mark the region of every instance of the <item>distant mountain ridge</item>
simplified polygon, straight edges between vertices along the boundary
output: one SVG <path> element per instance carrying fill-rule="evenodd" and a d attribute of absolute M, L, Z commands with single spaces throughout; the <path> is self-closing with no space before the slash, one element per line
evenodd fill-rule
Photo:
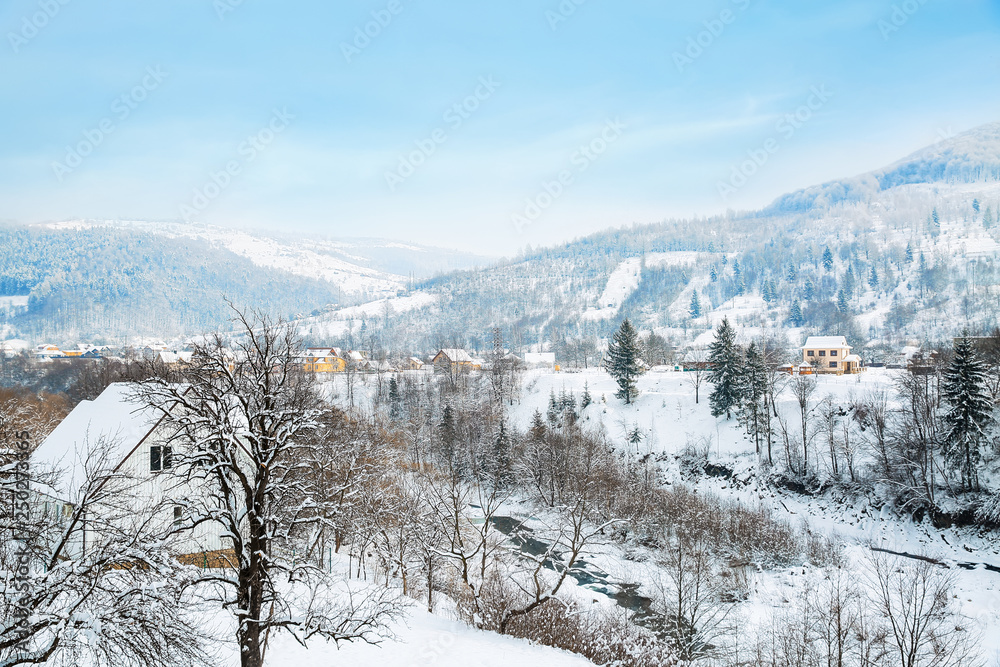
<path fill-rule="evenodd" d="M 781 196 L 762 212 L 766 214 L 779 213 L 796 213 L 843 203 L 865 201 L 876 193 L 903 185 L 934 183 L 962 183 L 1000 181 L 1000 121 L 980 126 L 922 149 L 882 169 L 854 177 L 835 180 Z"/>

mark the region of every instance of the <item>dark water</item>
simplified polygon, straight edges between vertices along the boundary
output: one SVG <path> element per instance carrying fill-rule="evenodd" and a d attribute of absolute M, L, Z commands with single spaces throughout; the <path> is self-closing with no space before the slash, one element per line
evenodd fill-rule
<path fill-rule="evenodd" d="M 620 607 L 631 613 L 630 619 L 637 624 L 659 633 L 664 626 L 665 619 L 652 610 L 652 599 L 638 594 L 639 584 L 617 582 L 613 582 L 608 574 L 596 566 L 580 557 L 569 570 L 569 574 L 578 584 L 608 597 Z M 534 537 L 532 530 L 524 526 L 521 521 L 511 517 L 501 516 L 493 516 L 490 523 L 502 533 L 523 553 L 536 557 L 542 556 L 549 552 L 552 543 Z M 558 573 L 565 571 L 565 563 L 560 559 L 561 554 L 554 553 L 554 559 L 547 557 L 543 562 L 544 567 Z"/>

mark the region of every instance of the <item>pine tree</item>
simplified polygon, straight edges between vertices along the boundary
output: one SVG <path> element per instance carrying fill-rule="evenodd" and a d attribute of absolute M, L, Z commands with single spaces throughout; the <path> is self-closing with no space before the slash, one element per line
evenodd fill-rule
<path fill-rule="evenodd" d="M 737 281 L 736 288 L 736 296 L 743 296 L 746 291 L 746 285 L 741 275 Z"/>
<path fill-rule="evenodd" d="M 740 265 L 738 258 L 734 258 L 732 265 L 733 272 L 734 274 L 734 278 L 739 278 L 741 274 L 741 270 Z"/>
<path fill-rule="evenodd" d="M 497 436 L 494 440 L 488 467 L 488 472 L 494 488 L 500 490 L 506 489 L 513 482 L 512 451 L 511 440 L 506 428 L 505 420 L 501 419 Z"/>
<path fill-rule="evenodd" d="M 546 415 L 549 423 L 554 427 L 558 421 L 559 413 L 559 405 L 553 387 L 550 391 L 550 395 L 548 407 Z"/>
<path fill-rule="evenodd" d="M 692 291 L 692 296 L 689 308 L 689 313 L 692 318 L 696 318 L 701 317 L 702 311 L 700 302 L 697 290 Z"/>
<path fill-rule="evenodd" d="M 934 230 L 940 230 L 941 225 L 940 222 L 940 216 L 935 206 L 932 211 L 931 217 L 933 224 Z"/>
<path fill-rule="evenodd" d="M 837 303 L 837 307 L 840 312 L 846 314 L 849 310 L 849 301 L 845 291 L 842 287 L 838 292 Z"/>
<path fill-rule="evenodd" d="M 765 436 L 766 405 L 765 400 L 767 393 L 767 367 L 763 356 L 755 343 L 751 343 L 746 351 L 739 378 L 739 391 L 740 399 L 738 417 L 748 434 L 753 438 L 757 455 L 761 454 L 761 445 Z"/>
<path fill-rule="evenodd" d="M 985 211 L 983 218 L 983 228 L 988 230 L 993 226 L 994 220 L 992 209 L 988 206 Z"/>
<path fill-rule="evenodd" d="M 824 251 L 822 257 L 822 262 L 824 267 L 827 271 L 831 271 L 833 268 L 834 260 L 833 255 L 829 247 L 827 246 Z"/>
<path fill-rule="evenodd" d="M 728 420 L 731 416 L 732 410 L 738 406 L 740 401 L 740 377 L 743 360 L 741 351 L 736 342 L 736 333 L 726 317 L 717 329 L 715 339 L 710 346 L 709 361 L 712 367 L 707 380 L 714 385 L 710 397 L 711 414 L 717 417 L 725 413 Z"/>
<path fill-rule="evenodd" d="M 978 215 L 980 211 L 980 203 L 978 199 L 977 198 L 973 200 L 972 207 L 975 213 Z"/>
<path fill-rule="evenodd" d="M 631 404 L 638 395 L 637 384 L 638 378 L 643 372 L 640 362 L 640 350 L 637 332 L 629 320 L 625 319 L 614 335 L 608 350 L 607 370 L 616 381 L 619 387 L 616 397 L 625 400 L 626 404 Z"/>
<path fill-rule="evenodd" d="M 786 275 L 788 282 L 796 282 L 798 274 L 797 268 L 794 264 L 790 264 L 787 271 Z"/>
<path fill-rule="evenodd" d="M 403 407 L 397 380 L 395 377 L 390 379 L 389 386 L 388 396 L 390 407 L 390 417 L 392 421 L 399 421 L 403 415 Z"/>
<path fill-rule="evenodd" d="M 547 428 L 541 412 L 536 409 L 534 413 L 531 427 L 529 430 L 529 438 L 534 442 L 542 442 L 544 439 L 547 432 Z"/>
<path fill-rule="evenodd" d="M 907 264 L 913 263 L 914 255 L 911 242 L 908 242 L 905 253 L 905 260 Z"/>
<path fill-rule="evenodd" d="M 878 288 L 879 282 L 877 271 L 875 265 L 872 265 L 869 276 L 868 281 L 869 286 L 874 290 Z"/>
<path fill-rule="evenodd" d="M 457 431 L 453 411 L 450 405 L 446 405 L 443 410 L 441 423 L 439 425 L 439 436 L 441 444 L 441 455 L 445 462 L 450 466 L 454 464 L 457 444 Z"/>
<path fill-rule="evenodd" d="M 945 457 L 951 468 L 961 472 L 963 485 L 968 489 L 978 488 L 978 475 L 977 470 L 981 460 L 981 447 L 985 440 L 985 432 L 992 422 L 992 402 L 987 391 L 986 367 L 977 358 L 973 346 L 966 333 L 955 345 L 953 359 L 944 375 L 941 394 L 950 407 L 943 417 L 947 430 L 942 449 Z"/>
<path fill-rule="evenodd" d="M 857 280 L 853 268 L 850 264 L 843 280 L 842 285 L 843 288 L 849 298 L 853 296 L 857 287 Z"/>
<path fill-rule="evenodd" d="M 715 266 L 712 266 L 710 272 L 710 280 L 713 284 L 714 283 L 718 281 L 718 274 L 717 270 Z"/>
<path fill-rule="evenodd" d="M 802 326 L 804 319 L 800 304 L 797 302 L 794 302 L 790 310 L 789 320 L 792 325 L 797 327 Z"/>
<path fill-rule="evenodd" d="M 593 402 L 592 397 L 589 391 L 589 383 L 585 381 L 584 392 L 581 401 L 581 410 L 586 409 Z"/>
<path fill-rule="evenodd" d="M 807 280 L 804 286 L 803 291 L 803 298 L 808 301 L 812 300 L 814 296 L 815 292 L 815 288 L 813 283 L 811 280 Z"/>

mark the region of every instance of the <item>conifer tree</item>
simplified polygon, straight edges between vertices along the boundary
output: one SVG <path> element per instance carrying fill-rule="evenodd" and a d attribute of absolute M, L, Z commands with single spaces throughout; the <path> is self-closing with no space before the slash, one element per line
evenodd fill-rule
<path fill-rule="evenodd" d="M 700 302 L 697 290 L 693 290 L 692 296 L 689 308 L 689 313 L 692 318 L 697 318 L 702 315 L 702 311 Z"/>
<path fill-rule="evenodd" d="M 625 400 L 626 404 L 631 404 L 638 395 L 637 384 L 638 378 L 643 372 L 640 362 L 640 347 L 637 332 L 629 320 L 625 319 L 615 334 L 609 346 L 606 366 L 609 373 L 616 381 L 619 387 L 616 397 Z"/>
<path fill-rule="evenodd" d="M 931 216 L 933 224 L 935 230 L 940 230 L 940 217 L 936 208 L 937 207 L 933 208 Z"/>
<path fill-rule="evenodd" d="M 849 310 L 849 302 L 847 294 L 845 290 L 841 288 L 838 293 L 837 302 L 837 307 L 840 312 L 846 314 Z"/>
<path fill-rule="evenodd" d="M 584 392 L 582 396 L 581 403 L 581 410 L 586 409 L 593 402 L 592 397 L 589 391 L 589 383 L 585 380 Z"/>
<path fill-rule="evenodd" d="M 981 458 L 981 447 L 985 440 L 986 431 L 992 422 L 992 403 L 987 388 L 986 369 L 983 363 L 977 359 L 973 346 L 966 333 L 955 345 L 953 359 L 944 375 L 942 385 L 942 395 L 949 406 L 944 416 L 947 431 L 942 447 L 944 455 L 951 468 L 961 472 L 963 486 L 967 489 L 978 488 L 978 468 Z"/>
<path fill-rule="evenodd" d="M 994 220 L 992 209 L 988 206 L 985 211 L 983 218 L 983 228 L 988 230 L 993 226 Z"/>
<path fill-rule="evenodd" d="M 767 367 L 763 355 L 755 343 L 751 343 L 747 348 L 739 376 L 739 391 L 740 399 L 738 417 L 741 423 L 754 441 L 757 455 L 761 454 L 761 445 L 766 435 L 765 427 L 767 406 L 765 401 L 767 393 Z"/>
<path fill-rule="evenodd" d="M 740 404 L 740 379 L 743 360 L 741 351 L 736 342 L 736 331 L 725 318 L 717 330 L 715 339 L 710 346 L 709 360 L 711 369 L 708 379 L 714 386 L 710 396 L 711 415 L 718 417 L 724 413 L 729 420 L 733 409 Z"/>
<path fill-rule="evenodd" d="M 914 255 L 912 247 L 912 243 L 908 242 L 905 253 L 905 260 L 907 264 L 913 263 Z"/>
<path fill-rule="evenodd" d="M 710 272 L 710 280 L 713 284 L 714 283 L 718 281 L 718 273 L 715 266 L 712 266 Z"/>
<path fill-rule="evenodd" d="M 553 426 L 555 426 L 558 420 L 559 414 L 559 404 L 553 387 L 550 391 L 550 395 L 548 407 L 546 415 L 549 423 Z"/>
<path fill-rule="evenodd" d="M 808 301 L 812 300 L 815 293 L 815 288 L 813 283 L 811 280 L 807 280 L 804 286 L 803 291 L 803 298 Z"/>
<path fill-rule="evenodd" d="M 833 255 L 828 245 L 823 252 L 822 261 L 824 267 L 827 271 L 831 271 L 833 268 L 834 260 Z"/>
<path fill-rule="evenodd" d="M 796 301 L 792 306 L 790 310 L 789 320 L 792 325 L 797 327 L 802 326 L 804 319 L 800 304 Z"/>
<path fill-rule="evenodd" d="M 511 440 L 506 428 L 505 420 L 501 419 L 497 436 L 494 440 L 488 471 L 494 488 L 500 490 L 506 489 L 513 482 L 512 451 Z"/>
<path fill-rule="evenodd" d="M 796 282 L 798 273 L 797 268 L 794 264 L 790 264 L 786 275 L 789 282 Z"/>
<path fill-rule="evenodd" d="M 978 199 L 977 198 L 973 200 L 972 207 L 975 213 L 978 214 L 980 211 L 980 203 Z"/>
<path fill-rule="evenodd" d="M 868 281 L 869 285 L 873 290 L 878 288 L 879 282 L 877 271 L 875 265 L 872 265 L 869 276 Z"/>
<path fill-rule="evenodd" d="M 441 456 L 448 465 L 454 465 L 457 443 L 457 431 L 454 417 L 454 413 L 450 405 L 446 405 L 443 410 L 441 423 L 439 425 L 439 435 L 441 446 Z"/>

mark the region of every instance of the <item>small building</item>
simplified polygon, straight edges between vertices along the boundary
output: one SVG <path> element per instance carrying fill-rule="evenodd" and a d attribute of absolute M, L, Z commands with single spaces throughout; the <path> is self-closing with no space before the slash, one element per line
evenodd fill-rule
<path fill-rule="evenodd" d="M 844 336 L 810 336 L 802 347 L 803 357 L 803 363 L 811 365 L 818 373 L 849 374 L 855 374 L 863 370 L 861 357 L 851 353 L 851 347 Z"/>
<path fill-rule="evenodd" d="M 58 358 L 62 358 L 65 356 L 61 349 L 57 346 L 52 344 L 43 344 L 36 347 L 33 353 L 36 359 L 43 360 Z"/>
<path fill-rule="evenodd" d="M 463 349 L 456 349 L 441 349 L 434 357 L 432 361 L 435 371 L 451 372 L 459 370 L 474 370 L 475 362 L 468 352 Z"/>
<path fill-rule="evenodd" d="M 424 370 L 426 364 L 420 359 L 416 357 L 410 357 L 404 361 L 402 370 Z"/>
<path fill-rule="evenodd" d="M 524 364 L 530 368 L 543 368 L 554 369 L 556 365 L 556 357 L 555 353 L 548 352 L 550 353 L 524 353 Z"/>
<path fill-rule="evenodd" d="M 343 372 L 346 368 L 347 362 L 344 358 L 340 348 L 333 347 L 331 348 L 308 348 L 302 358 L 303 370 L 307 373 L 332 373 Z"/>

